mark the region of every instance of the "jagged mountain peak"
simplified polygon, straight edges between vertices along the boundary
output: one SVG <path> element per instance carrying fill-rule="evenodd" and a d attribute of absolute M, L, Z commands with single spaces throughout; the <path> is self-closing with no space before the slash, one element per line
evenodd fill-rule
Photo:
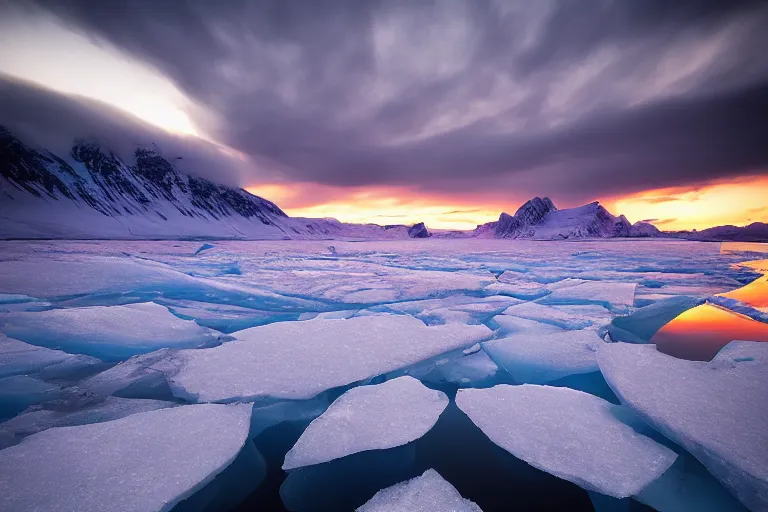
<path fill-rule="evenodd" d="M 151 238 L 155 239 L 208 238 L 280 239 L 291 238 L 409 238 L 408 227 L 347 224 L 333 220 L 290 218 L 275 204 L 242 189 L 219 184 L 205 178 L 184 174 L 175 165 L 176 158 L 166 157 L 156 145 L 136 148 L 131 158 L 125 159 L 95 139 L 78 139 L 66 155 L 58 156 L 46 149 L 27 146 L 4 127 L 0 127 L 0 190 L 2 214 L 0 218 L 0 238 Z M 414 237 L 428 232 L 425 226 L 413 231 Z"/>

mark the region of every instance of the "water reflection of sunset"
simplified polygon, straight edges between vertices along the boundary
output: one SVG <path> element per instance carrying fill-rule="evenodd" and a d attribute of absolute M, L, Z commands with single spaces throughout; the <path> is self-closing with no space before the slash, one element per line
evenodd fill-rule
<path fill-rule="evenodd" d="M 768 308 L 768 273 L 743 287 L 723 294 L 718 295 L 736 300 L 749 305 L 755 308 L 763 309 Z M 768 262 L 768 260 L 763 260 L 764 262 Z"/>
<path fill-rule="evenodd" d="M 711 360 L 723 346 L 734 340 L 768 341 L 768 324 L 756 321 L 750 318 L 710 304 L 704 304 L 684 312 L 661 328 L 649 342 L 656 344 L 659 351 L 663 352 L 676 357 L 693 360 Z"/>

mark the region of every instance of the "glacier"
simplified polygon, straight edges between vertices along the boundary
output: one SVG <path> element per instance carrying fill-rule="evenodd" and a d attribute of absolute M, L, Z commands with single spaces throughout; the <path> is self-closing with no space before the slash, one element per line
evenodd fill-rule
<path fill-rule="evenodd" d="M 437 231 L 427 237 L 373 240 L 21 240 L 0 242 L 0 458 L 14 456 L 14 467 L 63 480 L 40 462 L 46 449 L 63 460 L 105 468 L 94 481 L 100 495 L 153 500 L 150 509 L 203 510 L 350 510 L 361 507 L 429 507 L 429 503 L 488 510 L 553 508 L 575 510 L 653 508 L 662 512 L 764 509 L 764 409 L 760 397 L 765 373 L 762 283 L 768 268 L 761 245 L 719 244 L 649 238 L 569 239 L 557 242 L 479 235 L 469 240 L 442 238 Z M 158 483 L 183 465 L 194 478 L 131 496 L 133 480 L 98 458 L 114 456 L 121 443 L 85 445 L 90 429 L 102 429 L 123 440 L 154 432 L 165 440 L 158 449 L 134 452 L 131 467 L 150 466 Z M 210 438 L 218 412 L 191 423 L 212 428 L 192 438 L 196 427 L 172 418 L 196 407 L 240 409 L 233 439 Z M 0 482 L 46 505 L 76 492 L 42 481 L 34 487 L 0 468 Z M 500 398 L 470 412 L 468 396 L 505 396 L 516 406 L 506 415 Z M 488 437 L 502 426 L 519 445 L 509 452 Z M 560 447 L 564 435 L 577 444 Z M 496 416 L 488 427 L 478 418 Z M 700 348 L 714 351 L 702 358 Z"/>

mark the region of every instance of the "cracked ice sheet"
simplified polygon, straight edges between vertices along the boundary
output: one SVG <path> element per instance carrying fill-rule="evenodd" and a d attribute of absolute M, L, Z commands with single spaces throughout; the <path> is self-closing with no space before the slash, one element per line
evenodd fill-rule
<path fill-rule="evenodd" d="M 204 404 L 169 408 L 136 414 L 116 420 L 93 424 L 49 429 L 26 438 L 22 443 L 0 451 L 0 463 L 5 475 L 0 481 L 0 510 L 91 511 L 166 511 L 204 486 L 233 461 L 247 440 L 251 411 L 251 404 L 224 405 Z"/>
<path fill-rule="evenodd" d="M 234 333 L 236 340 L 212 349 L 182 350 L 173 357 L 179 369 L 168 378 L 177 397 L 204 402 L 223 402 L 239 400 L 256 400 L 265 398 L 308 399 L 327 389 L 349 384 L 405 367 L 445 352 L 465 347 L 490 338 L 492 332 L 484 325 L 449 324 L 429 327 L 416 318 L 400 315 L 377 315 L 335 320 L 284 322 L 257 327 Z"/>
<path fill-rule="evenodd" d="M 768 343 L 732 341 L 709 362 L 681 360 L 656 351 L 655 346 L 622 343 L 606 344 L 599 348 L 598 361 L 606 381 L 622 402 L 633 409 L 649 424 L 690 452 L 743 503 L 752 510 L 768 509 L 768 408 L 764 395 L 768 387 Z"/>
<path fill-rule="evenodd" d="M 479 323 L 486 318 L 502 312 L 511 305 L 523 303 L 521 300 L 505 296 L 473 297 L 465 295 L 457 295 L 441 299 L 429 299 L 385 304 L 368 308 L 363 314 L 370 312 L 389 312 L 401 314 L 408 314 L 420 319 L 429 324 L 433 324 L 453 322 L 464 323 Z"/>
<path fill-rule="evenodd" d="M 456 401 L 459 408 L 496 444 L 510 453 L 537 468 L 574 483 L 587 490 L 619 498 L 635 495 L 666 471 L 677 458 L 677 454 L 653 440 L 637 432 L 624 418 L 632 415 L 631 411 L 589 394 L 567 388 L 523 384 L 519 386 L 500 385 L 487 389 L 462 389 L 457 392 Z"/>
<path fill-rule="evenodd" d="M 564 285 L 554 289 L 551 293 L 539 300 L 543 303 L 552 304 L 597 304 L 620 310 L 626 310 L 633 305 L 636 283 L 597 281 L 585 281 L 572 285 Z"/>
<path fill-rule="evenodd" d="M 50 428 L 88 424 L 114 420 L 137 413 L 175 406 L 173 402 L 147 399 L 128 399 L 109 396 L 102 401 L 76 410 L 59 409 L 63 404 L 42 404 L 42 408 L 26 411 L 11 419 L 0 424 L 0 449 L 16 444 L 25 437 Z M 48 409 L 49 405 L 54 408 Z"/>
<path fill-rule="evenodd" d="M 211 346 L 219 342 L 222 333 L 203 327 L 190 320 L 183 320 L 173 315 L 166 307 L 153 303 L 140 303 L 118 306 L 98 306 L 50 310 L 46 311 L 12 313 L 0 316 L 0 329 L 8 335 L 36 345 L 60 348 L 71 353 L 81 353 L 107 360 L 117 360 L 167 347 L 185 348 Z"/>
<path fill-rule="evenodd" d="M 362 451 L 387 449 L 403 445 L 421 437 L 432 428 L 449 402 L 446 394 L 428 388 L 412 377 L 404 376 L 376 385 L 355 387 L 341 395 L 328 409 L 311 423 L 285 457 L 283 469 L 288 470 L 326 462 Z"/>
<path fill-rule="evenodd" d="M 479 506 L 470 500 L 464 499 L 456 489 L 433 469 L 429 469 L 420 476 L 394 485 L 378 492 L 367 502 L 356 511 L 358 512 L 482 512 Z"/>
<path fill-rule="evenodd" d="M 570 330 L 576 330 L 588 328 L 594 330 L 609 324 L 615 315 L 600 305 L 546 305 L 533 302 L 527 302 L 522 304 L 511 306 L 504 311 L 503 315 L 518 317 L 543 323 Z M 494 320 L 504 322 L 503 318 L 496 316 Z"/>
<path fill-rule="evenodd" d="M 593 330 L 584 330 L 580 331 L 566 331 L 548 334 L 519 334 L 482 343 L 483 350 L 488 353 L 493 361 L 502 367 L 519 383 L 543 384 L 566 376 L 599 371 L 596 355 L 599 345 L 604 343 Z"/>
<path fill-rule="evenodd" d="M 29 344 L 6 336 L 0 333 L 0 377 L 24 374 L 32 374 L 50 366 L 66 364 L 70 367 L 85 366 L 92 364 L 99 364 L 99 360 L 87 356 L 71 355 L 59 350 L 54 350 Z"/>

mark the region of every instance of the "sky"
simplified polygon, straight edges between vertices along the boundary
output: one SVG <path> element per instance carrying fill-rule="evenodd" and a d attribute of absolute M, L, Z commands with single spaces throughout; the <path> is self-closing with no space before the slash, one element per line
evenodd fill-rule
<path fill-rule="evenodd" d="M 170 0 L 0 0 L 0 123 L 48 145 L 65 147 L 78 137 L 107 138 L 110 145 L 125 147 L 151 140 L 167 152 L 183 152 L 186 171 L 245 188 L 276 202 L 290 215 L 334 217 L 344 221 L 396 224 L 423 221 L 433 228 L 466 229 L 511 212 L 532 196 L 550 196 L 561 209 L 599 200 L 616 215 L 623 213 L 632 221 L 647 220 L 668 231 L 768 220 L 768 2 L 740 0 L 536 0 L 440 0 L 432 1 L 364 0 L 229 0 L 222 2 Z"/>

